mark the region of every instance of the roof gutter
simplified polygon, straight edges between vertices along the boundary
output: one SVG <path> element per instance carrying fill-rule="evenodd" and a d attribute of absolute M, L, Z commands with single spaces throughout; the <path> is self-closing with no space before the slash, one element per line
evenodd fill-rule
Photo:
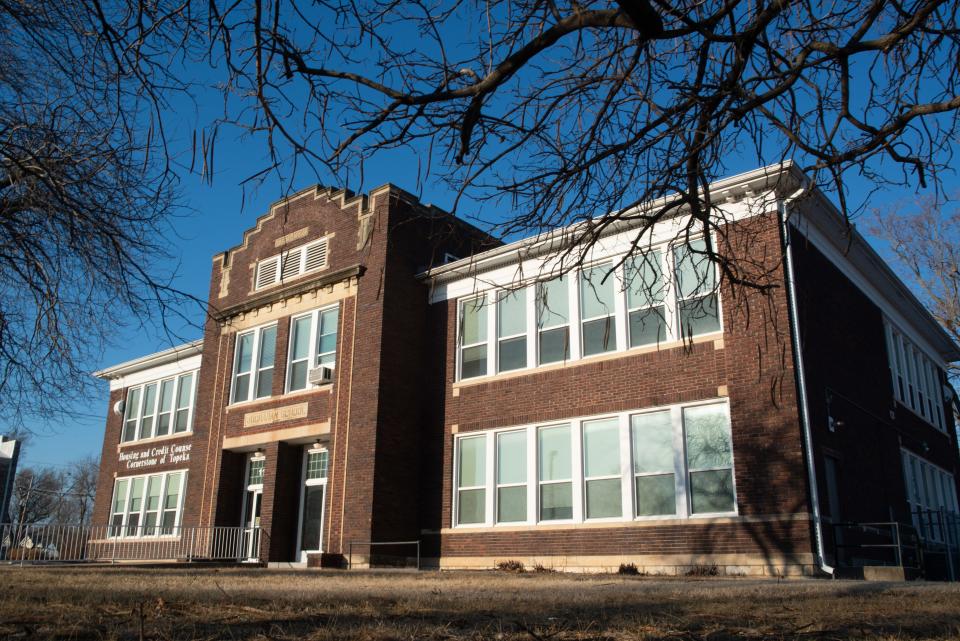
<path fill-rule="evenodd" d="M 791 238 L 788 219 L 788 209 L 791 203 L 804 194 L 809 187 L 805 184 L 785 198 L 778 199 L 778 207 L 781 221 L 786 269 L 787 302 L 789 321 L 793 343 L 794 362 L 797 374 L 798 406 L 803 433 L 803 441 L 806 452 L 806 459 L 815 544 L 816 561 L 820 570 L 831 576 L 835 576 L 835 569 L 826 562 L 822 517 L 820 506 L 813 443 L 812 430 L 810 420 L 804 362 L 799 327 L 795 274 Z"/>

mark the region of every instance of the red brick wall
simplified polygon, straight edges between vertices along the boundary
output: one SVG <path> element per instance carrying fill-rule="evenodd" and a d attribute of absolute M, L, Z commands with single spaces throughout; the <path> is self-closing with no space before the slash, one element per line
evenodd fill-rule
<path fill-rule="evenodd" d="M 443 443 L 442 456 L 437 456 L 424 481 L 425 503 L 442 506 L 425 517 L 424 529 L 434 532 L 451 526 L 453 482 L 453 424 L 459 425 L 459 433 L 715 398 L 720 386 L 726 386 L 729 394 L 738 509 L 741 516 L 764 516 L 808 513 L 807 488 L 780 258 L 780 232 L 775 214 L 730 226 L 725 233 L 724 251 L 749 256 L 759 273 L 763 272 L 773 287 L 763 292 L 721 287 L 725 331 L 721 349 L 712 342 L 623 357 L 460 387 L 459 397 L 454 395 L 456 301 L 436 304 L 431 311 L 434 332 L 444 328 L 433 350 L 446 356 L 442 375 L 442 428 L 437 426 L 431 438 Z M 592 528 L 579 530 L 534 529 L 528 534 L 491 532 L 442 534 L 440 543 L 443 555 L 546 554 L 558 555 L 759 552 L 811 552 L 809 521 L 763 521 L 731 524 Z"/>
<path fill-rule="evenodd" d="M 960 478 L 960 462 L 951 410 L 946 406 L 947 433 L 941 432 L 895 401 L 881 310 L 800 233 L 794 232 L 794 252 L 797 268 L 799 314 L 807 375 L 809 402 L 821 503 L 825 510 L 828 502 L 823 456 L 829 455 L 837 459 L 841 519 L 856 521 L 888 521 L 894 519 L 910 523 L 900 452 L 903 447 L 953 473 L 955 479 Z M 828 419 L 831 415 L 843 424 L 831 432 Z"/>

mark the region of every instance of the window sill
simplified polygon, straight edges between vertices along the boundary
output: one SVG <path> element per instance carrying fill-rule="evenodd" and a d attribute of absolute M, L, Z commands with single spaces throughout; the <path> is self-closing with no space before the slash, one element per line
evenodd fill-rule
<path fill-rule="evenodd" d="M 315 386 L 311 388 L 289 392 L 276 396 L 271 396 L 258 399 L 230 404 L 225 408 L 227 412 L 238 410 L 244 410 L 251 407 L 255 407 L 272 402 L 281 402 L 288 399 L 292 399 L 320 392 L 325 392 L 329 393 L 333 387 L 334 383 L 328 383 L 323 385 Z"/>
<path fill-rule="evenodd" d="M 441 529 L 441 534 L 480 533 L 523 531 L 536 531 L 652 527 L 706 524 L 720 524 L 765 521 L 800 520 L 808 520 L 811 516 L 805 513 L 773 515 L 754 517 L 744 517 L 735 512 L 721 514 L 707 515 L 663 517 L 637 517 L 633 519 L 610 519 L 575 522 L 567 520 L 563 521 L 532 523 L 506 523 L 490 525 L 459 525 Z"/>
<path fill-rule="evenodd" d="M 941 428 L 909 406 L 902 401 L 894 397 L 895 406 L 902 408 L 928 425 L 939 433 L 948 436 L 947 430 Z"/>
<path fill-rule="evenodd" d="M 129 447 L 136 447 L 187 437 L 191 437 L 195 434 L 192 429 L 186 431 L 157 437 L 153 437 L 145 439 L 126 441 L 118 443 L 118 450 Z"/>
<path fill-rule="evenodd" d="M 453 389 L 494 382 L 547 372 L 560 370 L 638 355 L 670 350 L 695 344 L 700 344 L 713 342 L 716 349 L 724 349 L 723 330 L 695 336 L 688 340 L 679 340 L 609 352 L 591 356 L 532 367 L 507 371 L 498 374 L 473 377 L 456 381 L 452 385 Z"/>

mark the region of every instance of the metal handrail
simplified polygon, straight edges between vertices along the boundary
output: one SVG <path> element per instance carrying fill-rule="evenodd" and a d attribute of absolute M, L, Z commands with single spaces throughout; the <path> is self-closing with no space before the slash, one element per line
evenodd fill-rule
<path fill-rule="evenodd" d="M 416 545 L 416 569 L 420 571 L 421 563 L 421 544 L 419 539 L 408 541 L 382 541 L 378 542 L 366 541 L 348 541 L 348 559 L 347 568 L 352 570 L 353 549 L 354 545 L 371 547 L 376 546 L 403 545 Z"/>
<path fill-rule="evenodd" d="M 238 562 L 263 559 L 264 544 L 268 537 L 259 528 L 222 526 L 144 526 L 33 524 L 5 524 L 0 527 L 0 561 L 47 562 L 186 561 L 231 561 Z M 250 537 L 254 537 L 254 545 L 250 545 Z"/>

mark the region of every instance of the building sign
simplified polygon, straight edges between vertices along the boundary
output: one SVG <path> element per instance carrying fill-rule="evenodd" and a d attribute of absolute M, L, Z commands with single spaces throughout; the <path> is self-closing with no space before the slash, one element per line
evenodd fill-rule
<path fill-rule="evenodd" d="M 298 419 L 307 417 L 308 403 L 302 403 L 248 413 L 244 415 L 244 427 L 251 427 Z"/>
<path fill-rule="evenodd" d="M 127 470 L 137 469 L 162 465 L 189 462 L 193 444 L 187 443 L 185 444 L 170 444 L 145 448 L 137 450 L 124 451 L 119 454 L 119 461 L 125 464 Z"/>

